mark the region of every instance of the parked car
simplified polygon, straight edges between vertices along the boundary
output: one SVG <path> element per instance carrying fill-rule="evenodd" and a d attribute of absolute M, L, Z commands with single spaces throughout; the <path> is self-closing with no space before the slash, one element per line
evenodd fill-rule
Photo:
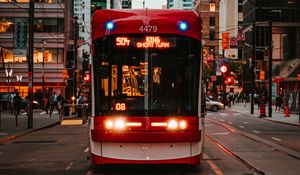
<path fill-rule="evenodd" d="M 214 100 L 207 97 L 205 97 L 206 103 L 206 108 L 207 110 L 216 111 L 222 109 L 224 109 L 224 104 L 220 102 Z"/>

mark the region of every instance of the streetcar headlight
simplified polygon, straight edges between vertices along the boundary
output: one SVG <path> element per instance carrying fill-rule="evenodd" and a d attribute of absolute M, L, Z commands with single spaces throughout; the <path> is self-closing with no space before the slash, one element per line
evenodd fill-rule
<path fill-rule="evenodd" d="M 187 125 L 186 121 L 182 120 L 179 122 L 179 128 L 182 129 L 186 129 Z"/>
<path fill-rule="evenodd" d="M 177 129 L 178 125 L 178 122 L 175 120 L 170 120 L 168 123 L 167 127 L 170 129 Z"/>
<path fill-rule="evenodd" d="M 121 119 L 117 119 L 114 124 L 115 125 L 115 129 L 116 129 L 120 130 L 125 128 L 125 121 Z"/>
<path fill-rule="evenodd" d="M 112 129 L 113 127 L 113 121 L 109 120 L 108 119 L 105 123 L 106 130 L 107 129 Z"/>
<path fill-rule="evenodd" d="M 188 24 L 184 21 L 183 21 L 179 23 L 179 27 L 181 31 L 184 31 L 188 29 Z"/>

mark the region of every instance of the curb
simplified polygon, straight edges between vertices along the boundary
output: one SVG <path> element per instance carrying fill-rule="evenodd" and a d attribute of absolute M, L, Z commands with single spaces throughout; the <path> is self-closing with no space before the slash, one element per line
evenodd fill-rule
<path fill-rule="evenodd" d="M 2 144 L 8 141 L 18 138 L 18 137 L 23 136 L 30 133 L 41 130 L 55 126 L 55 125 L 60 124 L 61 121 L 57 121 L 48 125 L 33 129 L 28 130 L 23 132 L 18 133 L 14 135 L 9 136 L 9 137 L 4 138 L 0 140 L 0 144 Z"/>

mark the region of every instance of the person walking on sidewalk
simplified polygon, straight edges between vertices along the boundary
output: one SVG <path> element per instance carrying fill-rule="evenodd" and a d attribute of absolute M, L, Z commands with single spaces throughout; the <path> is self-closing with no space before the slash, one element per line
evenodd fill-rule
<path fill-rule="evenodd" d="M 275 112 L 280 112 L 280 109 L 282 105 L 283 101 L 281 96 L 279 95 L 277 95 L 275 99 Z"/>
<path fill-rule="evenodd" d="M 16 116 L 20 114 L 20 110 L 21 102 L 22 101 L 21 97 L 20 97 L 18 92 L 17 91 L 13 99 L 14 105 L 14 115 L 16 115 Z"/>
<path fill-rule="evenodd" d="M 51 118 L 52 113 L 57 105 L 57 97 L 56 92 L 53 92 L 53 94 L 49 99 L 50 108 L 50 112 L 49 113 Z"/>

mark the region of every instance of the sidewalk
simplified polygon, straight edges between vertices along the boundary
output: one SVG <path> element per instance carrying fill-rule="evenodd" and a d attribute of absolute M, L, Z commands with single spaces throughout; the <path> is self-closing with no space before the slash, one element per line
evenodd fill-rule
<path fill-rule="evenodd" d="M 299 115 L 297 114 L 289 114 L 289 117 L 285 117 L 285 113 L 283 111 L 279 112 L 275 112 L 275 106 L 272 106 L 272 118 L 268 117 L 265 117 L 262 119 L 270 120 L 276 122 L 284 123 L 289 124 L 300 126 L 299 119 Z M 227 111 L 228 109 L 234 111 L 250 116 L 254 117 L 258 117 L 260 116 L 260 112 L 257 105 L 254 105 L 254 114 L 250 114 L 250 110 L 251 104 L 249 103 L 246 104 L 246 107 L 244 107 L 244 103 L 238 103 L 234 105 L 231 105 L 231 108 L 228 108 L 228 106 L 226 106 Z M 266 115 L 268 116 L 268 105 L 266 105 Z"/>
<path fill-rule="evenodd" d="M 10 115 L 10 112 L 6 111 L 2 111 L 1 113 L 0 124 L 0 143 L 2 143 L 13 138 L 20 136 L 39 129 L 57 124 L 59 123 L 59 119 L 57 111 L 54 111 L 54 114 L 52 114 L 51 119 L 49 115 L 44 112 L 40 110 L 36 111 L 36 109 L 33 113 L 33 127 L 32 129 L 28 129 L 28 117 L 26 113 L 21 112 L 19 116 L 18 117 L 18 126 L 16 126 L 16 118 L 14 115 Z"/>

